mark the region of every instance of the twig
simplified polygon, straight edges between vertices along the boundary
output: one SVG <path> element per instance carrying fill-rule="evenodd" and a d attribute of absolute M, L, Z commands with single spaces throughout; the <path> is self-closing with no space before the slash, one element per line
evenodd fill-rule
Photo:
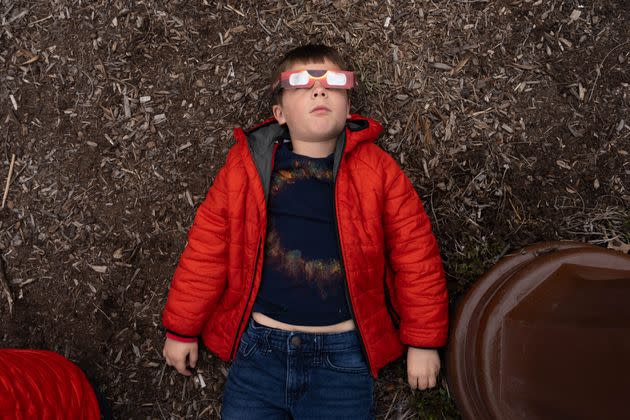
<path fill-rule="evenodd" d="M 491 260 L 492 264 L 496 264 L 499 260 L 505 256 L 507 252 L 510 248 L 511 247 L 509 244 L 505 246 L 502 251 Z"/>
<path fill-rule="evenodd" d="M 630 41 L 629 41 L 622 43 L 611 49 L 608 53 L 604 58 L 596 69 L 598 68 L 600 69 L 597 73 L 596 78 L 592 86 L 591 91 L 589 97 L 589 102 L 590 102 L 597 82 L 599 77 L 600 71 L 601 73 L 601 68 L 603 65 L 605 61 L 610 55 L 611 53 L 620 47 L 630 43 Z"/>
<path fill-rule="evenodd" d="M 110 323 L 110 324 L 114 325 L 113 321 L 110 318 L 104 311 L 95 304 L 92 302 L 91 302 L 93 306 L 107 318 Z"/>
<path fill-rule="evenodd" d="M 6 278 L 6 275 L 4 265 L 4 261 L 0 255 L 0 286 L 2 286 L 2 290 L 7 299 L 9 308 L 9 313 L 11 317 L 13 313 L 12 311 L 14 300 Z"/>
<path fill-rule="evenodd" d="M 262 29 L 270 36 L 272 36 L 272 34 L 269 30 L 262 22 L 259 15 L 258 9 L 256 9 L 256 12 L 257 20 Z"/>
<path fill-rule="evenodd" d="M 397 390 L 387 412 L 386 413 L 384 417 L 384 419 L 388 419 L 389 415 L 393 408 L 396 401 L 396 399 L 400 390 Z"/>
<path fill-rule="evenodd" d="M 35 21 L 33 22 L 28 23 L 28 27 L 31 27 L 38 23 L 42 22 L 51 18 L 53 18 L 53 15 L 49 15 L 49 16 L 43 18 Z"/>
<path fill-rule="evenodd" d="M 159 403 L 158 401 L 157 404 L 157 405 L 160 412 L 160 414 L 162 418 L 162 419 L 166 419 L 166 418 L 160 404 Z"/>
<path fill-rule="evenodd" d="M 163 366 L 161 371 L 159 375 L 158 388 L 161 385 L 164 373 L 167 365 L 165 364 L 167 363 L 163 363 Z"/>
<path fill-rule="evenodd" d="M 0 208 L 3 209 L 5 205 L 5 203 L 8 193 L 10 183 L 12 175 L 15 159 L 15 154 L 12 154 L 11 162 L 10 163 L 8 175 L 6 180 L 5 187 L 3 195 L 2 204 Z"/>

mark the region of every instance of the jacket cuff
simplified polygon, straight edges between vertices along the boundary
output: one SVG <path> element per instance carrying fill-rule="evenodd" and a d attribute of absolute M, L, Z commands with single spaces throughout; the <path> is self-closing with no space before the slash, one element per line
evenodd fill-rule
<path fill-rule="evenodd" d="M 167 329 L 166 336 L 169 340 L 170 339 L 180 342 L 186 343 L 190 343 L 197 342 L 198 338 L 197 337 L 181 335 Z"/>
<path fill-rule="evenodd" d="M 421 349 L 430 350 L 437 350 L 441 348 L 441 346 L 439 347 L 429 347 L 421 346 L 423 347 L 415 346 L 408 345 L 409 348 Z"/>
<path fill-rule="evenodd" d="M 430 335 L 422 336 L 423 335 L 418 336 L 414 334 L 409 334 L 409 331 L 403 327 L 400 331 L 399 336 L 400 341 L 405 345 L 409 347 L 421 348 L 430 349 L 438 349 L 445 346 L 447 343 L 447 338 L 444 333 L 438 332 Z"/>

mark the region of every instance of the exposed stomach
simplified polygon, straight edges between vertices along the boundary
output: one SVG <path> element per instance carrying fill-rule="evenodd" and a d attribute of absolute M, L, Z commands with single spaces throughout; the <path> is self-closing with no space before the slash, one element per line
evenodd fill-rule
<path fill-rule="evenodd" d="M 252 315 L 253 319 L 257 322 L 268 327 L 290 331 L 297 331 L 311 333 L 336 333 L 350 331 L 356 329 L 352 319 L 337 324 L 322 326 L 303 326 L 284 323 L 273 319 L 259 312 L 253 312 Z"/>

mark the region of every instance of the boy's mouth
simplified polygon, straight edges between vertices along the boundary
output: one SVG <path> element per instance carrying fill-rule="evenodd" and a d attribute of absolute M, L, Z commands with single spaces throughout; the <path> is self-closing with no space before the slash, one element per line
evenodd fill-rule
<path fill-rule="evenodd" d="M 311 113 L 328 112 L 330 112 L 330 109 L 324 106 L 317 106 L 311 110 Z"/>

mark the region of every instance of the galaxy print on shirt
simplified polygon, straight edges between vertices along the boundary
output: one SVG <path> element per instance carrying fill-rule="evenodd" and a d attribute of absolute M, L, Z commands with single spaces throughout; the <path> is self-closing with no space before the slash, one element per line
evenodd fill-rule
<path fill-rule="evenodd" d="M 266 256 L 278 271 L 282 271 L 289 277 L 296 279 L 303 279 L 310 285 L 316 285 L 322 299 L 326 299 L 331 284 L 342 280 L 341 273 L 341 266 L 338 258 L 322 259 L 311 259 L 304 257 L 300 249 L 287 249 L 282 246 L 279 235 L 270 217 L 268 227 L 266 245 Z M 323 167 L 310 160 L 296 160 L 291 163 L 293 170 L 279 170 L 273 179 L 270 189 L 270 195 L 275 196 L 284 188 L 302 179 L 315 179 L 325 182 L 332 183 L 332 169 Z"/>
<path fill-rule="evenodd" d="M 333 190 L 333 153 L 326 157 L 314 158 L 294 153 L 289 143 L 284 143 L 277 149 L 270 185 L 268 204 L 268 221 L 261 284 L 253 310 L 261 312 L 279 321 L 297 325 L 328 325 L 351 319 L 345 294 L 345 280 L 343 276 L 334 217 Z"/>

